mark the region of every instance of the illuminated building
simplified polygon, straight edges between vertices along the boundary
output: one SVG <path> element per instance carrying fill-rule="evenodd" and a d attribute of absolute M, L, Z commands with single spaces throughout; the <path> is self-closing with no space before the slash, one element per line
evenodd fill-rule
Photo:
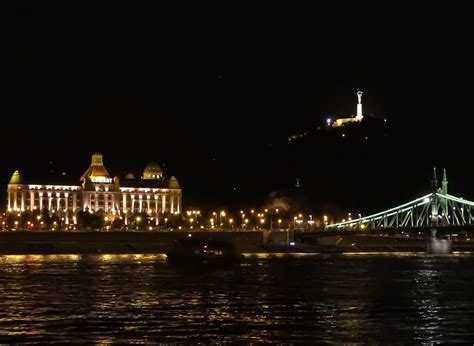
<path fill-rule="evenodd" d="M 14 212 L 46 209 L 51 212 L 58 212 L 64 217 L 66 224 L 76 223 L 76 215 L 78 211 L 88 211 L 92 213 L 102 213 L 106 215 L 123 217 L 126 225 L 128 222 L 128 215 L 135 213 L 145 213 L 158 225 L 160 217 L 165 214 L 180 214 L 182 209 L 182 191 L 178 182 L 174 176 L 168 179 L 165 178 L 159 165 L 155 163 L 149 163 L 145 168 L 142 176 L 138 180 L 130 172 L 122 181 L 116 176 L 112 178 L 105 167 L 100 153 L 94 153 L 92 157 L 91 165 L 80 178 L 81 184 L 77 185 L 37 184 L 26 182 L 18 170 L 14 172 L 8 185 L 8 197 L 7 212 Z"/>
<path fill-rule="evenodd" d="M 363 92 L 358 90 L 357 95 L 358 99 L 357 110 L 357 114 L 355 117 L 345 118 L 339 118 L 333 121 L 331 119 L 327 119 L 327 124 L 332 126 L 333 127 L 340 127 L 345 125 L 349 123 L 353 123 L 362 122 L 363 118 L 364 118 L 362 112 L 362 98 Z"/>

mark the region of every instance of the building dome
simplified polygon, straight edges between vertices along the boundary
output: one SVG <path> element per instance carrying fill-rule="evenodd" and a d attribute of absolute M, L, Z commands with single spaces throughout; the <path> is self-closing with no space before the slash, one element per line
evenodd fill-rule
<path fill-rule="evenodd" d="M 22 177 L 19 171 L 17 170 L 15 170 L 11 178 L 10 183 L 11 184 L 21 184 L 22 182 Z"/>
<path fill-rule="evenodd" d="M 148 163 L 144 170 L 142 179 L 159 179 L 161 178 L 163 173 L 160 166 L 156 163 L 154 162 Z"/>
<path fill-rule="evenodd" d="M 180 186 L 178 181 L 176 177 L 172 176 L 169 181 L 168 186 L 169 189 L 180 189 Z"/>
<path fill-rule="evenodd" d="M 125 177 L 125 179 L 130 180 L 136 179 L 135 178 L 135 177 L 133 173 L 129 172 Z"/>

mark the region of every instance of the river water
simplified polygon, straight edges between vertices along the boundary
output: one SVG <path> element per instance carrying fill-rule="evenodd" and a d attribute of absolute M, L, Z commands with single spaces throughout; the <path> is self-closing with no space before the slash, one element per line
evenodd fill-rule
<path fill-rule="evenodd" d="M 474 256 L 466 255 L 439 256 L 394 254 L 384 255 L 325 255 L 270 258 L 266 255 L 256 256 L 237 266 L 218 268 L 171 266 L 161 255 L 96 255 L 0 256 L 0 342 L 88 342 L 109 343 L 200 342 L 204 343 L 227 342 L 282 342 L 299 343 L 344 342 L 353 343 L 474 342 Z"/>

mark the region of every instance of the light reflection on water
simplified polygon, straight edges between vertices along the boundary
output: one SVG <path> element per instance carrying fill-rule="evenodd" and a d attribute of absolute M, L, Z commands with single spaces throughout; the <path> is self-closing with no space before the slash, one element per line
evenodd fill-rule
<path fill-rule="evenodd" d="M 469 255 L 439 256 L 392 254 L 305 255 L 265 254 L 247 255 L 244 263 L 230 267 L 175 267 L 166 263 L 166 255 L 46 255 L 0 256 L 0 342 L 118 342 L 122 343 L 190 341 L 207 343 L 232 341 L 255 342 L 356 342 L 360 343 L 467 342 L 474 340 L 474 293 L 472 289 L 474 257 Z"/>

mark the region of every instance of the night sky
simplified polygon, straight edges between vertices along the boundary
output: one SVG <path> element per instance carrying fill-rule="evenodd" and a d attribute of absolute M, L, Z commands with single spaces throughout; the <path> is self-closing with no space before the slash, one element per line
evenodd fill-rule
<path fill-rule="evenodd" d="M 129 171 L 139 174 L 149 160 L 160 163 L 166 175 L 176 175 L 182 186 L 184 205 L 203 207 L 257 206 L 267 202 L 272 192 L 291 190 L 298 176 L 312 209 L 322 212 L 330 206 L 343 210 L 356 209 L 367 212 L 397 205 L 429 191 L 432 165 L 448 168 L 451 193 L 474 200 L 474 156 L 472 152 L 473 86 L 473 53 L 472 8 L 409 6 L 400 4 L 355 3 L 324 6 L 316 4 L 311 8 L 264 7 L 233 8 L 178 8 L 156 7 L 117 8 L 21 7 L 12 10 L 7 55 L 1 148 L 0 182 L 4 188 L 14 170 L 18 169 L 40 183 L 52 173 L 64 172 L 75 182 L 87 168 L 93 152 L 100 151 L 110 173 L 120 176 Z M 286 140 L 289 135 L 316 128 L 329 115 L 355 114 L 357 89 L 363 91 L 364 114 L 389 119 L 390 136 L 363 144 L 342 141 L 336 137 L 308 138 L 294 146 Z"/>

